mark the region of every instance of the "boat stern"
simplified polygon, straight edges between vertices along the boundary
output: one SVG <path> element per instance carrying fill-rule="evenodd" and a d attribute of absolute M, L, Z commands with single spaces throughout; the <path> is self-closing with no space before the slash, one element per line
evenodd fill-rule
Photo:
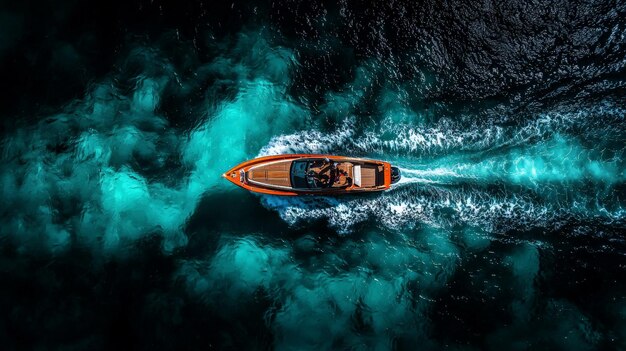
<path fill-rule="evenodd" d="M 391 184 L 394 184 L 400 181 L 401 177 L 401 173 L 399 168 L 397 167 L 391 166 Z"/>

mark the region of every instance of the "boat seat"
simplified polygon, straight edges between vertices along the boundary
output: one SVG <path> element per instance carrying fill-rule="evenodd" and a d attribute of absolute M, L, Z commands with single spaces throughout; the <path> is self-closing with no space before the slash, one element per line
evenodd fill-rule
<path fill-rule="evenodd" d="M 355 185 L 360 187 L 361 185 L 361 166 L 359 165 L 354 165 L 353 168 L 353 182 Z"/>

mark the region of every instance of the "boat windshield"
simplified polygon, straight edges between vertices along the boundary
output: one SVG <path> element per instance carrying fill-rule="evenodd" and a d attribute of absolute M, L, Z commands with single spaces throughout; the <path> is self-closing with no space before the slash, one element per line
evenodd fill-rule
<path fill-rule="evenodd" d="M 326 188 L 332 186 L 333 178 L 325 173 L 324 166 L 331 167 L 323 160 L 308 160 L 304 161 L 293 161 L 290 172 L 291 178 L 291 183 L 293 188 L 304 189 L 317 189 Z"/>
<path fill-rule="evenodd" d="M 291 183 L 293 188 L 308 188 L 307 179 L 306 175 L 308 168 L 308 163 L 310 162 L 304 161 L 294 161 L 291 166 Z"/>

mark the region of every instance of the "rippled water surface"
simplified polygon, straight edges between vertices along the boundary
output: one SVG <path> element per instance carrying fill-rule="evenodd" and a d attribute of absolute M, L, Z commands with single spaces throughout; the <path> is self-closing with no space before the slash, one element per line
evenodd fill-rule
<path fill-rule="evenodd" d="M 411 2 L 338 3 L 282 2 L 186 3 L 158 1 L 4 4 L 0 13 L 0 68 L 6 89 L 0 98 L 2 120 L 0 234 L 0 337 L 4 349 L 263 349 L 528 350 L 614 350 L 626 348 L 626 99 L 626 4 L 622 2 Z M 388 192 L 360 196 L 288 198 L 247 193 L 219 177 L 234 165 L 254 157 L 284 153 L 325 153 L 387 160 L 401 169 L 404 178 Z"/>

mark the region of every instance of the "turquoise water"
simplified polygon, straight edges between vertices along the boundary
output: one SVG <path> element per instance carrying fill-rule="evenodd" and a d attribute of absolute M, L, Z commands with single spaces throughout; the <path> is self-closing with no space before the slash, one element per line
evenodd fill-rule
<path fill-rule="evenodd" d="M 626 311 L 624 273 L 626 111 L 623 105 L 623 50 L 605 64 L 619 77 L 611 81 L 595 75 L 604 88 L 574 89 L 565 82 L 543 85 L 541 73 L 525 71 L 537 88 L 515 81 L 511 72 L 522 68 L 496 63 L 475 81 L 439 73 L 437 67 L 441 46 L 404 51 L 403 56 L 350 52 L 347 44 L 286 33 L 281 25 L 250 25 L 223 36 L 206 35 L 201 43 L 171 31 L 152 42 L 127 38 L 126 49 L 116 54 L 114 68 L 88 83 L 78 97 L 10 123 L 3 136 L 0 172 L 2 201 L 1 264 L 4 281 L 8 282 L 2 337 L 10 349 L 36 331 L 45 337 L 27 342 L 32 347 L 104 348 L 120 344 L 129 335 L 137 348 L 182 346 L 224 349 L 558 349 L 569 350 L 620 349 L 626 337 Z M 339 197 L 281 197 L 248 193 L 219 177 L 226 170 L 247 159 L 284 153 L 325 153 L 387 160 L 402 170 L 402 180 L 386 193 Z M 503 98 L 492 92 L 506 77 L 515 88 Z M 315 73 L 324 60 L 339 68 L 326 75 Z M 412 65 L 411 56 L 429 61 Z"/>

